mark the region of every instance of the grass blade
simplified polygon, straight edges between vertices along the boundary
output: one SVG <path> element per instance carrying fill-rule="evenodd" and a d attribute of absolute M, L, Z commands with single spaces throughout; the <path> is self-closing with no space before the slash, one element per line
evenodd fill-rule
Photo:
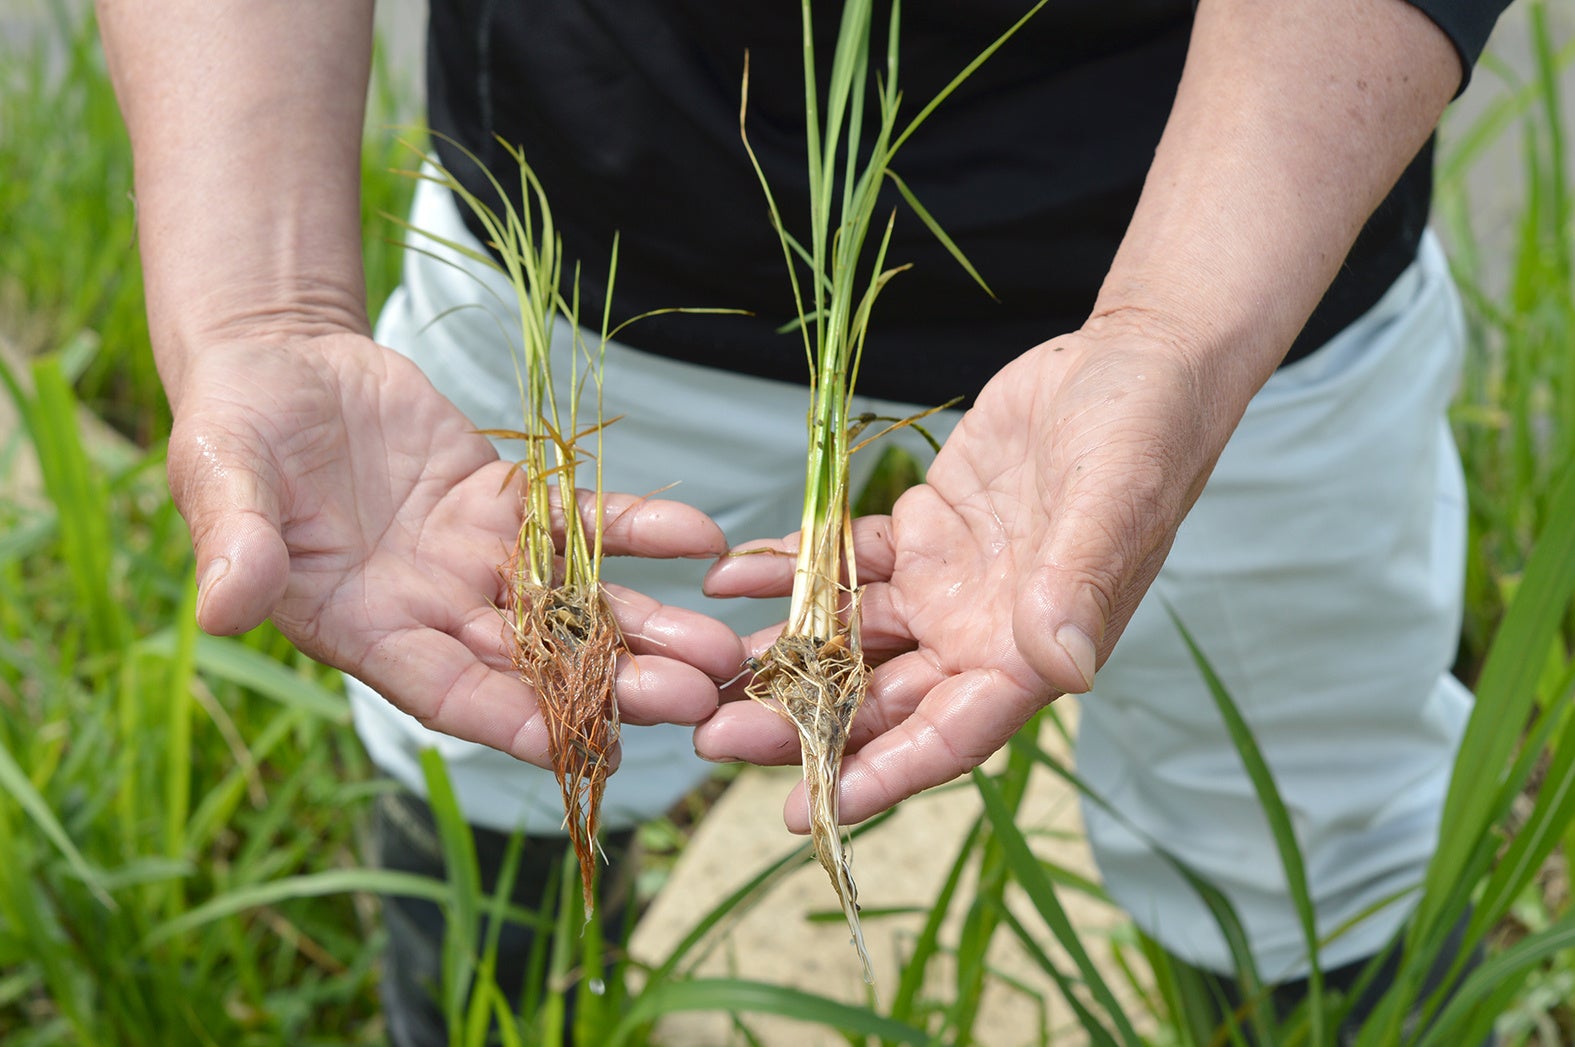
<path fill-rule="evenodd" d="M 720 978 L 665 982 L 642 993 L 609 1039 L 609 1047 L 622 1047 L 641 1026 L 665 1014 L 695 1011 L 772 1014 L 818 1025 L 860 1037 L 877 1037 L 892 1043 L 928 1047 L 933 1041 L 928 1032 L 867 1009 L 801 990 L 749 980 Z"/>
<path fill-rule="evenodd" d="M 331 723 L 348 726 L 350 722 L 349 706 L 344 696 L 332 691 L 307 675 L 296 671 L 236 638 L 211 636 L 200 634 L 195 637 L 194 654 L 195 666 L 204 673 L 240 686 L 285 705 L 301 709 Z M 139 642 L 137 648 L 140 652 L 168 659 L 175 657 L 179 640 L 177 630 L 170 628 L 154 634 Z"/>
<path fill-rule="evenodd" d="M 1309 963 L 1307 1000 L 1312 1042 L 1324 1043 L 1323 1015 L 1324 1007 L 1318 932 L 1304 861 L 1289 812 L 1284 804 L 1267 763 L 1240 711 L 1194 639 L 1173 608 L 1170 615 L 1204 678 L 1255 791 L 1275 842 L 1286 878 L 1289 896 L 1301 924 Z"/>
<path fill-rule="evenodd" d="M 100 875 L 85 858 L 7 746 L 0 744 L 0 790 L 25 811 L 39 830 L 58 850 L 76 876 L 82 880 L 107 909 L 113 910 L 118 907 L 106 888 Z"/>
<path fill-rule="evenodd" d="M 58 357 L 46 356 L 33 362 L 34 398 L 27 403 L 22 415 L 32 435 L 47 492 L 58 511 L 62 558 L 68 568 L 91 649 L 96 652 L 116 652 L 131 632 L 124 611 L 111 592 L 108 581 L 113 575 L 111 552 L 117 547 L 110 530 L 111 513 L 104 483 L 85 450 L 76 418 L 77 401 Z"/>
<path fill-rule="evenodd" d="M 292 900 L 358 892 L 423 898 L 440 904 L 451 899 L 451 889 L 445 881 L 410 873 L 368 869 L 337 869 L 289 877 L 251 885 L 220 894 L 173 919 L 162 922 L 148 933 L 140 944 L 145 952 L 166 941 L 209 923 L 256 909 Z"/>
<path fill-rule="evenodd" d="M 1088 989 L 1113 1023 L 1118 1042 L 1129 1047 L 1137 1047 L 1142 1041 L 1122 1007 L 1090 956 L 1056 895 L 1054 887 L 1043 867 L 1016 826 L 1000 789 L 990 777 L 976 770 L 972 774 L 993 829 L 1000 842 L 1013 876 L 1026 892 L 1047 926 L 1071 958 Z"/>
<path fill-rule="evenodd" d="M 935 237 L 977 284 L 993 299 L 997 296 L 962 251 L 928 211 L 922 205 L 906 182 L 893 171 L 888 168 L 885 173 L 887 178 L 891 180 L 909 206 L 925 225 L 933 237 Z"/>
<path fill-rule="evenodd" d="M 1253 1004 L 1248 1015 L 1261 1042 L 1273 1043 L 1269 1018 L 1256 1003 L 1266 998 L 1267 993 L 1257 968 L 1245 930 L 1227 897 L 1188 866 L 1177 859 L 1060 761 L 1042 748 L 1025 732 L 1019 732 L 1010 744 L 1030 753 L 1033 759 L 1073 787 L 1084 800 L 1097 806 L 1142 840 L 1191 887 L 1211 914 L 1227 946 L 1243 998 Z M 1222 1000 L 1217 1008 L 1210 1003 L 1199 985 L 1196 992 L 1185 993 L 1188 1009 L 1176 1014 L 1178 1021 L 1187 1021 L 1197 1028 L 1207 1019 L 1212 1022 L 1215 1015 L 1226 1011 Z M 1041 714 L 1058 723 L 1052 708 Z M 1170 956 L 1161 952 L 1167 966 L 1171 961 Z"/>
<path fill-rule="evenodd" d="M 1443 835 L 1429 871 L 1416 920 L 1418 927 L 1448 921 L 1439 904 L 1463 873 L 1478 840 L 1490 830 L 1507 766 L 1531 711 L 1545 657 L 1575 599 L 1575 469 L 1567 469 L 1551 495 L 1545 526 L 1527 563 L 1523 580 L 1496 636 L 1476 686 L 1477 700 L 1465 733 L 1443 813 L 1443 823 L 1452 829 Z"/>
<path fill-rule="evenodd" d="M 1463 1038 L 1462 1033 L 1473 1012 L 1483 1009 L 1490 1018 L 1496 1009 L 1489 1005 L 1504 987 L 1516 985 L 1526 973 L 1559 954 L 1575 948 L 1575 913 L 1569 913 L 1554 926 L 1526 938 L 1503 952 L 1488 958 L 1460 987 L 1421 1040 L 1417 1047 L 1452 1047 L 1456 1044 L 1476 1041 Z"/>

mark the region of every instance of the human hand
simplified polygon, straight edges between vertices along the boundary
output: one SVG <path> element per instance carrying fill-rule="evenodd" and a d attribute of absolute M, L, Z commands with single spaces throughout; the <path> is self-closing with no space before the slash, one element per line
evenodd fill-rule
<path fill-rule="evenodd" d="M 517 678 L 503 646 L 503 581 L 498 569 L 513 546 L 520 522 L 520 498 L 491 445 L 411 362 L 359 335 L 350 332 L 311 336 L 254 337 L 215 344 L 191 356 L 172 399 L 177 417 L 169 447 L 170 486 L 193 535 L 199 582 L 198 621 L 211 634 L 237 634 L 269 618 L 307 655 L 353 674 L 434 730 L 498 748 L 534 765 L 549 766 L 547 738 L 533 692 Z M 701 614 L 667 607 L 633 592 L 615 591 L 610 603 L 636 658 L 624 658 L 617 680 L 621 714 L 627 723 L 697 723 L 716 707 L 718 680 L 732 674 L 744 654 L 733 631 Z M 616 556 L 711 557 L 726 549 L 720 529 L 698 510 L 671 502 L 609 495 L 605 510 L 607 551 Z"/>
<path fill-rule="evenodd" d="M 876 667 L 866 700 L 854 721 L 842 778 L 842 820 L 856 823 L 919 791 L 950 780 L 983 762 L 1038 710 L 1061 694 L 1085 691 L 1152 581 L 1246 402 L 1192 359 L 1140 331 L 1111 323 L 1046 343 L 1015 361 L 992 379 L 941 449 L 923 484 L 902 495 L 890 516 L 855 521 L 864 649 Z M 770 710 L 750 702 L 727 703 L 695 732 L 700 755 L 770 764 L 797 762 L 798 746 L 792 728 Z M 725 556 L 707 574 L 706 591 L 717 596 L 781 596 L 792 585 L 791 557 Z M 785 821 L 797 833 L 808 830 L 801 784 L 785 805 Z M 769 632 L 746 638 L 745 646 L 757 654 L 773 637 Z M 797 536 L 752 547 L 796 548 Z"/>

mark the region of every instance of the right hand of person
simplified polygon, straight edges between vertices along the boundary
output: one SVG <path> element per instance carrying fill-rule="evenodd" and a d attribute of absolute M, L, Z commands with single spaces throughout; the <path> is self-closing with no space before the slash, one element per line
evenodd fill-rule
<path fill-rule="evenodd" d="M 491 445 L 410 361 L 359 333 L 255 334 L 213 342 L 191 355 L 171 398 L 176 414 L 167 457 L 171 490 L 193 536 L 199 585 L 198 622 L 209 634 L 239 634 L 268 618 L 308 656 L 357 676 L 431 729 L 500 749 L 537 766 L 550 766 L 546 734 L 533 691 L 518 679 L 503 646 L 503 580 L 499 570 L 513 547 L 522 516 L 518 487 Z M 733 676 L 744 655 L 734 632 L 707 617 L 622 590 L 610 601 L 635 658 L 622 659 L 617 694 L 625 723 L 699 723 L 717 707 L 717 680 Z M 674 502 L 609 494 L 605 506 L 606 548 L 613 555 L 710 558 L 726 551 L 722 532 L 703 512 Z"/>

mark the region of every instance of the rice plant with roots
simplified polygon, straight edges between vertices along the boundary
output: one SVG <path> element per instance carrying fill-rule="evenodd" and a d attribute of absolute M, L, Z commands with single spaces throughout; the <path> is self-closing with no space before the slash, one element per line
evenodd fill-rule
<path fill-rule="evenodd" d="M 929 412 L 891 423 L 872 436 L 862 437 L 870 419 L 850 416 L 850 406 L 872 310 L 883 286 L 906 267 L 885 265 L 896 212 L 887 216 L 872 255 L 866 251 L 877 223 L 878 192 L 887 180 L 975 280 L 985 286 L 975 270 L 889 166 L 898 149 L 940 103 L 1043 5 L 1043 0 L 972 61 L 909 122 L 899 129 L 898 52 L 901 1 L 892 3 L 884 74 L 874 85 L 878 125 L 871 141 L 865 138 L 866 93 L 870 86 L 871 1 L 851 0 L 844 7 L 823 109 L 819 98 L 810 0 L 802 0 L 803 56 L 810 208 L 807 244 L 790 234 L 747 134 L 748 64 L 746 55 L 740 115 L 741 137 L 763 190 L 786 260 L 809 369 L 811 401 L 805 493 L 790 609 L 784 630 L 765 653 L 749 663 L 755 674 L 745 693 L 791 721 L 799 736 L 814 853 L 832 880 L 869 982 L 875 978 L 859 921 L 856 889 L 851 873 L 851 850 L 839 827 L 839 778 L 850 727 L 867 690 L 870 670 L 863 659 L 859 636 L 860 591 L 853 548 L 848 464 L 852 453 L 884 433 L 916 421 Z"/>
<path fill-rule="evenodd" d="M 587 913 L 591 912 L 601 806 L 620 723 L 614 687 L 618 660 L 627 649 L 601 584 L 604 495 L 602 483 L 602 379 L 606 345 L 616 331 L 608 328 L 618 245 L 614 242 L 598 346 L 590 346 L 581 332 L 577 273 L 569 292 L 562 291 L 563 250 L 543 188 L 518 146 L 500 143 L 517 164 L 520 176 L 518 207 L 476 156 L 465 153 L 486 175 L 503 207 L 501 215 L 440 165 L 415 175 L 450 189 L 477 217 L 496 256 L 446 240 L 403 222 L 411 231 L 505 276 L 516 294 L 520 327 L 515 362 L 523 425 L 521 430 L 481 430 L 488 437 L 521 441 L 525 452 L 508 475 L 521 478 L 522 518 L 515 544 L 502 567 L 508 653 L 522 680 L 535 690 L 549 736 L 550 756 L 565 810 L 564 826 L 578 858 Z M 565 395 L 556 397 L 551 349 L 554 329 L 562 319 L 575 334 Z M 586 471 L 592 474 L 590 509 L 580 512 L 577 483 Z M 581 418 L 588 385 L 594 394 L 595 418 Z M 561 546 L 555 539 L 555 516 L 562 531 Z"/>

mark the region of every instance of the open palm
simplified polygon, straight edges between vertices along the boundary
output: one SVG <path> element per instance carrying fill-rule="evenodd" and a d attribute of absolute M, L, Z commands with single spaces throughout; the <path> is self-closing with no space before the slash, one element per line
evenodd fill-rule
<path fill-rule="evenodd" d="M 854 726 L 843 777 L 842 814 L 853 823 L 983 763 L 1034 713 L 1060 694 L 1088 690 L 1097 660 L 1108 653 L 1160 567 L 1178 527 L 1240 414 L 1217 402 L 1182 359 L 1144 339 L 1121 333 L 1101 338 L 1080 334 L 1045 343 L 998 373 L 946 442 L 922 484 L 903 495 L 890 515 L 856 522 L 859 581 L 866 585 L 861 607 L 866 655 L 880 663 Z M 796 745 L 770 711 L 735 702 L 698 729 L 696 744 L 703 755 L 785 763 L 796 758 Z M 771 595 L 791 584 L 791 564 L 782 557 L 747 556 L 722 559 L 707 578 L 714 595 Z M 796 793 L 785 807 L 790 828 L 804 829 L 803 801 Z"/>
<path fill-rule="evenodd" d="M 492 447 L 409 361 L 356 334 L 272 341 L 257 339 L 218 345 L 195 359 L 182 384 L 168 458 L 172 492 L 193 533 L 200 584 L 199 623 L 209 632 L 234 634 L 270 618 L 304 653 L 359 677 L 434 730 L 499 748 L 533 764 L 547 765 L 547 742 L 533 693 L 516 678 L 502 645 L 500 565 L 512 547 L 520 522 L 520 498 Z M 713 709 L 718 695 L 710 677 L 729 675 L 740 657 L 738 639 L 713 620 L 623 591 L 611 602 L 633 649 L 646 652 L 620 669 L 619 696 L 623 715 L 630 723 L 697 722 Z M 607 500 L 607 548 L 614 555 L 713 556 L 724 546 L 720 531 L 703 514 L 675 503 L 613 496 Z"/>

